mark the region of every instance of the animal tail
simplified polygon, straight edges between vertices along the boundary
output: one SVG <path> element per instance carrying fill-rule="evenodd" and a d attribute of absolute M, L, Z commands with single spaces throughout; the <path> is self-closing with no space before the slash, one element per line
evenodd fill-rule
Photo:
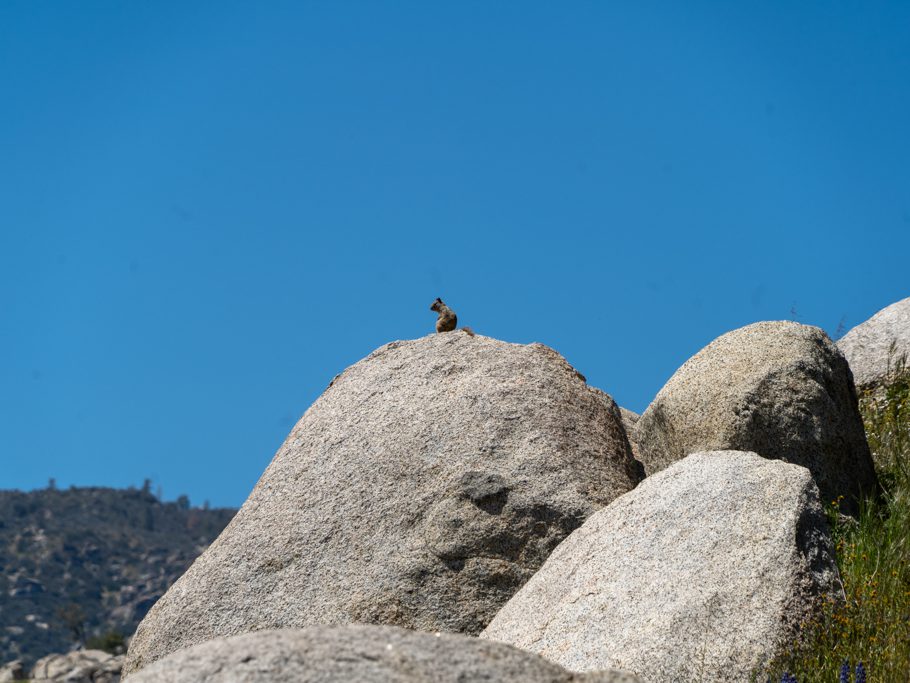
<path fill-rule="evenodd" d="M 474 331 L 469 327 L 466 326 L 459 329 L 466 333 L 470 336 L 476 336 Z"/>

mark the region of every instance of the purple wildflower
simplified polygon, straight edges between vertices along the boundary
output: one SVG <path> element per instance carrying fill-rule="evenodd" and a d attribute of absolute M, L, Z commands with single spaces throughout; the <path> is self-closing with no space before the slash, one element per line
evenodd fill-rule
<path fill-rule="evenodd" d="M 866 674 L 865 667 L 861 661 L 856 665 L 855 674 L 855 683 L 866 683 Z"/>
<path fill-rule="evenodd" d="M 850 669 L 849 660 L 845 659 L 840 670 L 839 683 L 850 683 Z"/>

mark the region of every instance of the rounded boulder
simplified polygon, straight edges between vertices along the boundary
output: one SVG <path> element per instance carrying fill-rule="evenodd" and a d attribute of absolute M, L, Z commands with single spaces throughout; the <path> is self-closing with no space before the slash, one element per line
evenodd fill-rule
<path fill-rule="evenodd" d="M 615 670 L 588 674 L 574 674 L 538 656 L 509 646 L 459 635 L 415 632 L 395 627 L 358 625 L 294 630 L 271 630 L 217 639 L 179 651 L 153 664 L 130 679 L 136 683 L 282 683 L 291 681 L 298 683 L 421 683 L 428 681 L 443 683 L 480 683 L 494 681 L 521 683 L 641 683 L 634 675 Z"/>
<path fill-rule="evenodd" d="M 635 487 L 640 477 L 614 400 L 590 386 L 558 353 L 540 344 L 518 345 L 456 331 L 385 345 L 336 377 L 293 429 L 236 516 L 221 535 L 151 609 L 132 639 L 125 669 L 128 674 L 178 649 L 215 638 L 256 630 L 354 623 L 388 624 L 428 631 L 478 633 L 565 537 L 595 511 Z"/>
<path fill-rule="evenodd" d="M 878 312 L 873 317 L 852 329 L 838 341 L 837 345 L 849 362 L 857 387 L 865 389 L 887 384 L 890 377 L 895 373 L 907 367 L 910 359 L 910 297 L 893 304 Z"/>
<path fill-rule="evenodd" d="M 792 322 L 760 322 L 724 334 L 692 357 L 670 378 L 634 426 L 638 453 L 649 476 L 694 452 L 716 450 L 753 451 L 765 457 L 802 465 L 810 470 L 826 502 L 843 497 L 842 509 L 854 513 L 861 496 L 878 492 L 878 484 L 858 407 L 851 371 L 843 355 L 821 329 Z"/>
<path fill-rule="evenodd" d="M 637 488 L 593 515 L 555 550 L 541 569 L 504 607 L 480 636 L 532 651 L 575 672 L 615 668 L 631 671 L 646 681 L 748 682 L 765 679 L 761 670 L 796 641 L 802 623 L 816 615 L 826 600 L 844 600 L 825 516 L 814 481 L 806 468 L 741 452 L 725 451 L 693 454 L 642 482 Z"/>

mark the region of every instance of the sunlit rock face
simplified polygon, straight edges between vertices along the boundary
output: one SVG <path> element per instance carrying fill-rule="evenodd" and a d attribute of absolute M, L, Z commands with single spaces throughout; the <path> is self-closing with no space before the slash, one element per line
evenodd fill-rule
<path fill-rule="evenodd" d="M 902 367 L 910 367 L 910 297 L 893 304 L 878 312 L 873 317 L 852 329 L 837 342 L 837 346 L 844 354 L 850 365 L 857 388 L 871 388 L 887 383 L 888 378 Z"/>
<path fill-rule="evenodd" d="M 456 634 L 422 633 L 389 626 L 353 625 L 264 631 L 216 639 L 176 652 L 156 662 L 129 679 L 135 683 L 236 683 L 281 683 L 293 681 L 308 683 L 465 683 L 469 681 L 496 681 L 520 683 L 642 683 L 636 676 L 618 671 L 607 671 L 583 675 L 574 674 L 533 654 L 505 645 Z"/>
<path fill-rule="evenodd" d="M 857 404 L 857 396 L 846 360 L 820 328 L 785 321 L 755 323 L 722 335 L 686 362 L 663 387 L 636 424 L 634 437 L 640 457 L 649 476 L 693 452 L 705 450 L 742 450 L 806 466 L 815 478 L 824 500 L 831 501 L 843 496 L 843 510 L 855 513 L 858 499 L 878 491 L 878 484 Z"/>
<path fill-rule="evenodd" d="M 591 671 L 613 667 L 634 672 L 646 681 L 761 681 L 761 667 L 792 644 L 801 622 L 817 612 L 821 600 L 843 598 L 826 520 L 816 486 L 807 468 L 740 451 L 696 453 L 647 478 L 635 489 L 596 513 L 560 545 L 531 580 L 506 604 L 480 636 L 526 649 L 574 671 Z"/>
<path fill-rule="evenodd" d="M 132 639 L 125 671 L 134 671 L 174 650 L 217 637 L 264 629 L 361 622 L 477 634 L 559 543 L 592 513 L 634 487 L 641 477 L 622 426 L 619 409 L 609 396 L 589 386 L 558 353 L 540 344 L 518 345 L 456 331 L 386 345 L 339 375 L 299 421 L 228 528 L 152 609 Z"/>

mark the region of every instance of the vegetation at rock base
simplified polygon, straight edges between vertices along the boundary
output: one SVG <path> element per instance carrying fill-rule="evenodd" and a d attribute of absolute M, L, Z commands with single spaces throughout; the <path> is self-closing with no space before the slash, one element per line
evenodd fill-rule
<path fill-rule="evenodd" d="M 814 623 L 805 626 L 805 642 L 777 662 L 771 680 L 777 680 L 787 670 L 801 683 L 832 683 L 838 680 L 844 661 L 863 662 L 870 682 L 906 682 L 910 666 L 910 372 L 901 366 L 885 387 L 864 392 L 860 399 L 860 409 L 884 494 L 880 500 L 867 499 L 857 522 L 831 514 L 838 563 L 847 600 L 843 605 L 829 604 Z"/>
<path fill-rule="evenodd" d="M 46 654 L 65 652 L 78 645 L 115 653 L 124 649 L 125 637 L 131 635 L 150 607 L 227 525 L 236 510 L 191 508 L 185 496 L 172 503 L 163 503 L 151 493 L 148 481 L 141 489 L 80 488 L 58 489 L 52 483 L 47 489 L 28 492 L 0 491 L 0 663 L 20 659 L 28 667 Z"/>
<path fill-rule="evenodd" d="M 127 644 L 124 635 L 114 629 L 101 635 L 92 637 L 87 639 L 85 644 L 87 649 L 101 650 L 115 655 L 125 653 Z"/>

